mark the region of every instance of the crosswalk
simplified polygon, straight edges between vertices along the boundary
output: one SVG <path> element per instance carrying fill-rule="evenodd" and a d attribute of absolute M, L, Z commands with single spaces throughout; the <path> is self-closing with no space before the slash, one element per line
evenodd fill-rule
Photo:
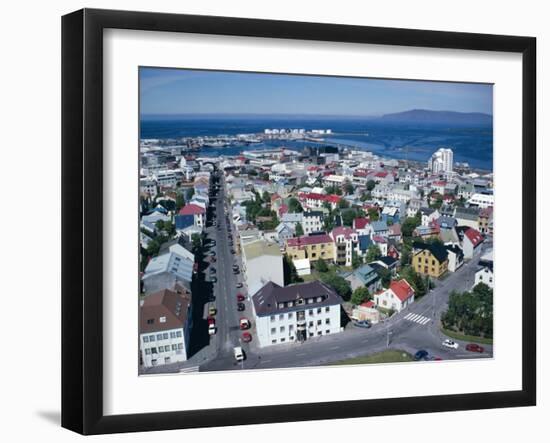
<path fill-rule="evenodd" d="M 427 324 L 431 319 L 422 315 L 413 313 L 410 313 L 404 317 L 404 319 L 409 321 L 419 323 L 417 324 L 423 325 Z"/>
<path fill-rule="evenodd" d="M 189 367 L 183 368 L 179 370 L 179 373 L 190 373 L 199 372 L 199 366 L 192 366 L 194 367 Z"/>

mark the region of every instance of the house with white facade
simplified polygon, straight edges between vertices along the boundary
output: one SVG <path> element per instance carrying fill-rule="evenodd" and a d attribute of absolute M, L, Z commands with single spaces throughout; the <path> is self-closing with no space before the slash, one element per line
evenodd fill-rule
<path fill-rule="evenodd" d="M 414 290 L 405 278 L 397 281 L 392 281 L 388 289 L 380 291 L 374 295 L 374 301 L 377 306 L 386 309 L 390 309 L 399 312 L 414 302 L 415 293 Z"/>
<path fill-rule="evenodd" d="M 461 248 L 457 245 L 450 244 L 445 246 L 448 253 L 448 270 L 451 272 L 455 272 L 463 265 L 464 261 L 464 254 Z"/>
<path fill-rule="evenodd" d="M 322 231 L 323 227 L 324 213 L 321 211 L 314 211 L 310 210 L 302 213 L 302 222 L 301 222 L 304 234 L 308 235 L 314 232 Z"/>
<path fill-rule="evenodd" d="M 191 300 L 190 294 L 176 287 L 175 290 L 164 289 L 147 296 L 140 307 L 139 316 L 139 338 L 140 362 L 145 368 L 185 361 L 188 355 L 190 331 L 192 327 Z"/>
<path fill-rule="evenodd" d="M 341 328 L 340 320 L 342 299 L 334 290 L 320 281 L 316 280 L 311 282 L 291 285 L 284 287 L 273 282 L 267 283 L 251 296 L 252 306 L 258 342 L 260 347 L 297 341 L 302 342 L 314 337 L 328 335 L 340 332 Z"/>
<path fill-rule="evenodd" d="M 468 200 L 469 205 L 474 205 L 483 208 L 493 207 L 494 205 L 494 196 L 492 193 L 490 194 L 475 193 L 471 195 L 471 196 Z"/>
<path fill-rule="evenodd" d="M 340 226 L 335 228 L 334 228 L 330 235 L 335 244 L 334 259 L 335 263 L 342 266 L 351 266 L 352 264 L 353 250 L 357 247 L 358 241 L 358 233 L 353 229 L 348 227 Z"/>
<path fill-rule="evenodd" d="M 170 287 L 179 282 L 187 287 L 192 280 L 194 264 L 194 258 L 193 254 L 188 255 L 188 251 L 179 245 L 164 253 L 152 258 L 147 265 L 142 278 L 144 293 L 150 293 L 166 287 Z M 183 249 L 187 252 L 183 255 L 177 252 L 179 248 Z"/>
<path fill-rule="evenodd" d="M 484 239 L 481 233 L 475 229 L 469 227 L 464 233 L 462 244 L 465 259 L 472 259 L 481 252 L 481 246 Z"/>

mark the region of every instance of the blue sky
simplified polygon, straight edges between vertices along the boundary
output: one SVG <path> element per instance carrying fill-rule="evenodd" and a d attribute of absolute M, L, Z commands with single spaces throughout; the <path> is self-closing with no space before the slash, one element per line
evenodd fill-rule
<path fill-rule="evenodd" d="M 481 112 L 492 114 L 492 86 L 480 84 L 396 80 L 249 73 L 153 68 L 140 68 L 140 86 L 141 114 L 211 114 L 215 113 L 260 114 L 310 114 L 371 116 L 416 109 L 441 110 L 464 112 Z"/>

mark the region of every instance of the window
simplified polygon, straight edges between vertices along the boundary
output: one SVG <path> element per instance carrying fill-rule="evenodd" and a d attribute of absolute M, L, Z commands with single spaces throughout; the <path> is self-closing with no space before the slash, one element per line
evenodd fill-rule
<path fill-rule="evenodd" d="M 170 338 L 176 338 L 176 333 L 174 332 L 170 332 Z"/>
<path fill-rule="evenodd" d="M 326 330 L 325 333 L 326 334 L 330 334 L 330 330 Z"/>
<path fill-rule="evenodd" d="M 165 340 L 169 338 L 169 337 L 168 333 L 163 333 L 163 339 L 165 339 Z"/>
<path fill-rule="evenodd" d="M 310 309 L 308 312 L 308 313 L 311 317 L 313 314 L 313 310 Z"/>
<path fill-rule="evenodd" d="M 313 327 L 313 321 L 310 321 L 309 323 L 309 327 Z"/>
<path fill-rule="evenodd" d="M 182 332 L 183 331 L 179 330 L 177 331 L 176 332 L 176 336 L 178 337 L 182 337 Z"/>
<path fill-rule="evenodd" d="M 322 322 L 320 318 L 318 321 L 317 319 L 317 325 L 321 325 Z"/>
<path fill-rule="evenodd" d="M 329 312 L 330 311 L 330 307 L 326 306 L 328 307 L 325 307 L 325 312 Z"/>
<path fill-rule="evenodd" d="M 151 361 L 152 365 L 152 366 L 156 366 L 157 365 L 157 361 L 158 360 L 154 359 Z"/>
<path fill-rule="evenodd" d="M 147 319 L 147 324 L 154 324 L 154 319 Z"/>
<path fill-rule="evenodd" d="M 150 342 L 149 341 L 149 337 L 148 336 L 144 336 L 143 338 L 143 342 L 146 343 Z"/>
<path fill-rule="evenodd" d="M 318 336 L 322 335 L 322 331 L 320 329 L 317 333 L 317 335 L 320 335 Z"/>
<path fill-rule="evenodd" d="M 171 362 L 170 357 L 165 357 L 164 360 L 165 364 L 169 364 Z"/>
<path fill-rule="evenodd" d="M 166 321 L 166 317 L 164 316 L 159 318 L 160 323 L 165 323 Z"/>
<path fill-rule="evenodd" d="M 287 303 L 288 307 L 293 307 L 294 305 L 293 301 L 290 301 Z"/>
<path fill-rule="evenodd" d="M 271 328 L 271 334 L 275 334 L 276 332 L 276 328 Z"/>
<path fill-rule="evenodd" d="M 145 353 L 146 355 L 150 355 L 151 353 L 151 349 L 147 348 L 146 350 L 145 348 Z"/>
<path fill-rule="evenodd" d="M 152 354 L 156 354 L 157 352 L 157 350 L 154 346 L 152 349 L 151 347 L 151 352 Z"/>
<path fill-rule="evenodd" d="M 273 316 L 270 316 L 270 321 L 273 322 L 275 321 L 275 316 L 271 315 Z"/>
<path fill-rule="evenodd" d="M 179 343 L 178 345 L 178 349 L 183 349 L 183 343 Z"/>
<path fill-rule="evenodd" d="M 292 313 L 288 313 L 288 319 L 292 319 L 293 317 L 293 313 L 291 312 Z"/>
<path fill-rule="evenodd" d="M 177 346 L 178 345 L 174 344 L 172 346 L 171 344 L 171 348 L 173 351 L 177 350 Z"/>
<path fill-rule="evenodd" d="M 283 309 L 284 307 L 284 303 L 279 303 L 278 306 L 279 309 Z"/>
<path fill-rule="evenodd" d="M 284 337 L 280 339 L 280 341 L 281 343 L 286 341 L 286 340 Z"/>
<path fill-rule="evenodd" d="M 152 342 L 156 341 L 155 340 L 155 336 L 154 335 L 150 335 L 149 337 L 149 341 Z"/>
<path fill-rule="evenodd" d="M 314 302 L 315 301 L 311 298 L 309 298 L 308 300 L 307 298 L 307 303 L 310 304 Z"/>
<path fill-rule="evenodd" d="M 284 318 L 284 314 L 280 314 L 279 316 L 279 320 L 283 320 Z"/>
<path fill-rule="evenodd" d="M 289 325 L 289 332 L 292 332 L 294 329 L 294 325 Z"/>
<path fill-rule="evenodd" d="M 161 340 L 163 339 L 163 335 L 161 334 L 157 334 L 157 337 L 156 335 L 157 340 Z"/>
<path fill-rule="evenodd" d="M 330 318 L 326 318 L 325 320 L 325 324 L 329 325 L 330 323 Z"/>
<path fill-rule="evenodd" d="M 322 312 L 322 308 L 318 308 L 317 310 L 317 314 L 320 314 Z"/>
<path fill-rule="evenodd" d="M 277 342 L 276 338 L 275 340 L 274 338 L 272 341 L 272 344 L 276 344 Z"/>

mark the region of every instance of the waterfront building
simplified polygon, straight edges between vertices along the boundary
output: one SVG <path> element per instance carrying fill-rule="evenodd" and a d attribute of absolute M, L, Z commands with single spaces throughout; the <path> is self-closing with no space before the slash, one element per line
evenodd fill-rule
<path fill-rule="evenodd" d="M 428 162 L 428 166 L 430 170 L 433 174 L 437 174 L 451 172 L 453 171 L 453 150 L 446 148 L 440 148 L 432 155 Z"/>

